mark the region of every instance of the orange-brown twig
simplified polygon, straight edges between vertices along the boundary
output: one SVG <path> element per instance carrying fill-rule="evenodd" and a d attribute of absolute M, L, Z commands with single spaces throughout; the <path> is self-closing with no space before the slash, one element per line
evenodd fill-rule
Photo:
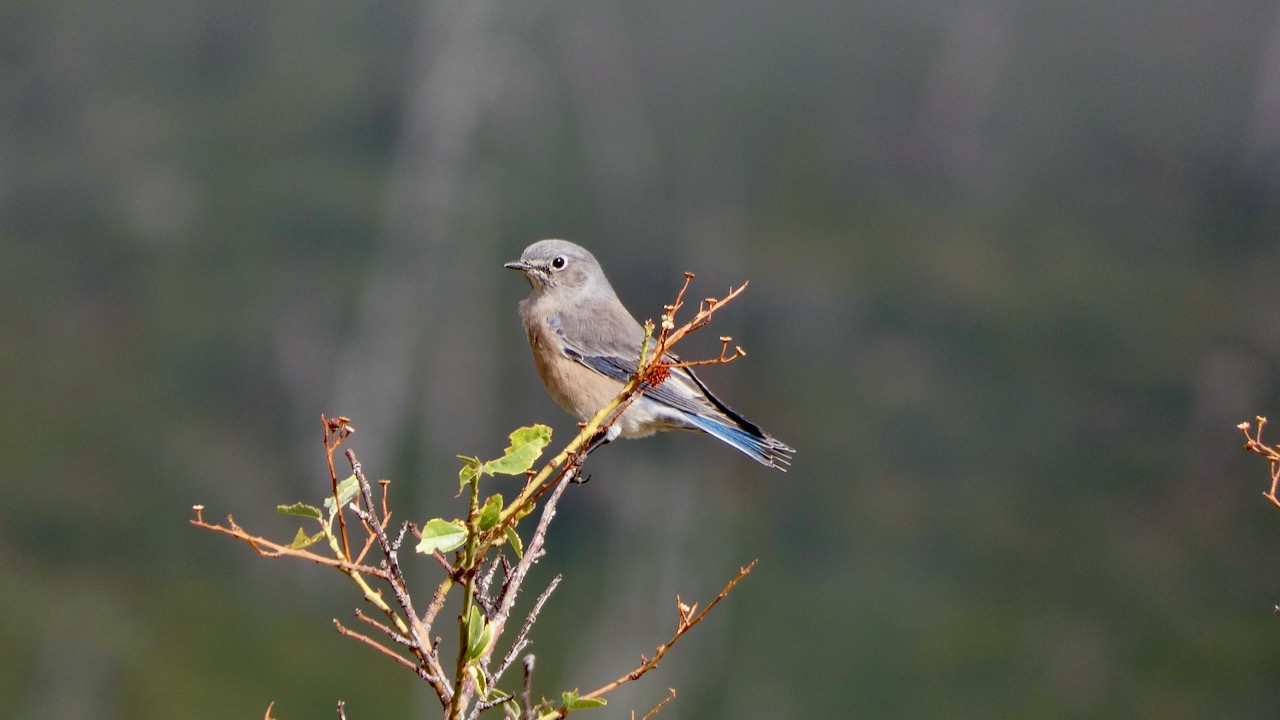
<path fill-rule="evenodd" d="M 728 348 L 732 338 L 724 335 L 720 339 L 722 346 L 719 356 L 714 358 L 692 361 L 669 362 L 665 365 L 669 368 L 684 368 L 718 364 L 725 364 L 746 356 L 747 352 L 739 346 L 734 346 L 733 354 L 729 354 Z"/>
<path fill-rule="evenodd" d="M 699 305 L 699 310 L 692 319 L 677 328 L 674 315 L 683 307 L 683 298 L 694 275 L 686 271 L 684 284 L 673 304 L 666 306 L 656 344 L 661 348 L 666 349 L 676 344 L 689 333 L 700 329 L 709 323 L 715 312 L 742 293 L 749 284 L 745 281 L 736 289 L 731 287 L 728 293 L 722 298 L 705 298 Z"/>
<path fill-rule="evenodd" d="M 1277 496 L 1277 490 L 1280 485 L 1280 446 L 1266 446 L 1260 438 L 1267 421 L 1266 417 L 1256 416 L 1257 425 L 1254 434 L 1250 436 L 1250 423 L 1242 422 L 1237 426 L 1243 433 L 1246 439 L 1245 450 L 1253 452 L 1267 459 L 1270 467 L 1271 485 L 1268 491 L 1263 492 L 1262 495 L 1278 507 L 1280 507 L 1280 500 Z"/>
<path fill-rule="evenodd" d="M 668 688 L 669 692 L 668 696 L 667 696 L 647 713 L 643 717 L 641 720 L 650 720 L 662 710 L 666 705 L 675 700 L 676 696 L 676 692 L 674 688 Z M 631 716 L 632 720 L 635 718 L 635 714 L 633 710 Z"/>
<path fill-rule="evenodd" d="M 208 523 L 202 517 L 203 505 L 195 505 L 196 518 L 189 521 L 194 526 L 228 535 L 249 545 L 260 555 L 266 557 L 278 557 L 285 556 L 298 558 L 319 564 L 337 568 L 347 572 L 352 572 L 369 575 L 382 579 L 388 578 L 386 572 L 378 568 L 341 559 L 323 556 L 305 549 L 294 548 L 252 535 L 236 524 L 232 516 L 228 515 L 226 526 Z"/>
<path fill-rule="evenodd" d="M 343 636 L 352 638 L 370 647 L 417 674 L 421 674 L 419 667 L 414 663 L 371 638 L 348 628 L 335 618 L 333 622 L 338 633 Z"/>
<path fill-rule="evenodd" d="M 701 612 L 697 612 L 697 605 L 686 605 L 677 598 L 677 606 L 679 617 L 676 631 L 670 640 L 658 646 L 652 659 L 641 656 L 642 661 L 636 668 L 615 680 L 581 696 L 584 699 L 596 698 L 607 694 L 623 684 L 636 680 L 656 667 L 664 656 L 684 634 L 701 622 L 712 609 L 725 598 L 744 577 L 751 572 L 758 561 L 754 560 L 746 566 L 741 568 L 736 576 L 728 582 L 724 588 Z M 560 718 L 568 713 L 562 710 Z"/>
<path fill-rule="evenodd" d="M 349 546 L 343 510 L 338 501 L 338 481 L 333 458 L 333 454 L 338 448 L 355 430 L 350 424 L 350 419 L 344 416 L 333 418 L 327 418 L 322 414 L 321 419 L 324 430 L 323 441 L 326 451 L 326 457 L 332 485 L 332 495 L 338 517 L 343 550 L 346 560 L 352 558 Z"/>

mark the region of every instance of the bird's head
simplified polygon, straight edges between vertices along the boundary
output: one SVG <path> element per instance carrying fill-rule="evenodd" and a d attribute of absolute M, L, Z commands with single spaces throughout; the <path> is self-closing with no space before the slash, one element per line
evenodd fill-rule
<path fill-rule="evenodd" d="M 523 272 L 535 293 L 553 289 L 578 290 L 602 282 L 607 285 L 603 272 L 593 255 L 585 249 L 569 241 L 548 238 L 526 247 L 518 261 L 507 263 L 503 267 Z"/>

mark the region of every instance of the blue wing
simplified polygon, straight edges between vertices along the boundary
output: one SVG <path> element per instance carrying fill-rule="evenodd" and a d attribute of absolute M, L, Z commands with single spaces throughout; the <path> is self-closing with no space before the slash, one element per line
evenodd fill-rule
<path fill-rule="evenodd" d="M 648 386 L 643 389 L 645 397 L 679 412 L 691 429 L 701 430 L 743 452 L 762 464 L 783 469 L 789 463 L 794 450 L 771 436 L 720 401 L 689 368 L 673 368 L 665 380 L 656 387 Z M 600 374 L 623 383 L 627 382 L 637 370 L 638 358 L 627 358 L 614 355 L 595 355 L 583 353 L 566 341 L 562 347 L 566 356 Z M 559 331 L 558 323 L 551 324 Z"/>

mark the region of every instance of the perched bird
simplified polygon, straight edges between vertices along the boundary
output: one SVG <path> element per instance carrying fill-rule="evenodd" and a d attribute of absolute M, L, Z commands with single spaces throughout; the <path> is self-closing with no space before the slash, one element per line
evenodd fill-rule
<path fill-rule="evenodd" d="M 520 259 L 504 266 L 524 273 L 533 291 L 519 306 L 539 378 L 553 399 L 579 421 L 587 421 L 614 398 L 637 368 L 644 329 L 623 306 L 592 253 L 577 245 L 560 239 L 538 241 L 525 249 Z M 632 403 L 611 427 L 603 440 L 649 436 L 657 431 L 676 430 L 700 431 L 710 434 L 762 464 L 784 470 L 795 450 L 774 438 L 718 400 L 689 368 L 674 368 L 658 386 L 645 389 L 643 396 Z"/>

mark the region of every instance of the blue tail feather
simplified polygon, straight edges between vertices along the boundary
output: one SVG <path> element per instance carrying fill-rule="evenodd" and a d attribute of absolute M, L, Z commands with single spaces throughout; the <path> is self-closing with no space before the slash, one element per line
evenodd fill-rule
<path fill-rule="evenodd" d="M 795 450 L 766 434 L 754 432 L 750 429 L 726 423 L 716 418 L 686 413 L 686 418 L 699 429 L 742 452 L 763 465 L 780 469 L 785 471 Z"/>

